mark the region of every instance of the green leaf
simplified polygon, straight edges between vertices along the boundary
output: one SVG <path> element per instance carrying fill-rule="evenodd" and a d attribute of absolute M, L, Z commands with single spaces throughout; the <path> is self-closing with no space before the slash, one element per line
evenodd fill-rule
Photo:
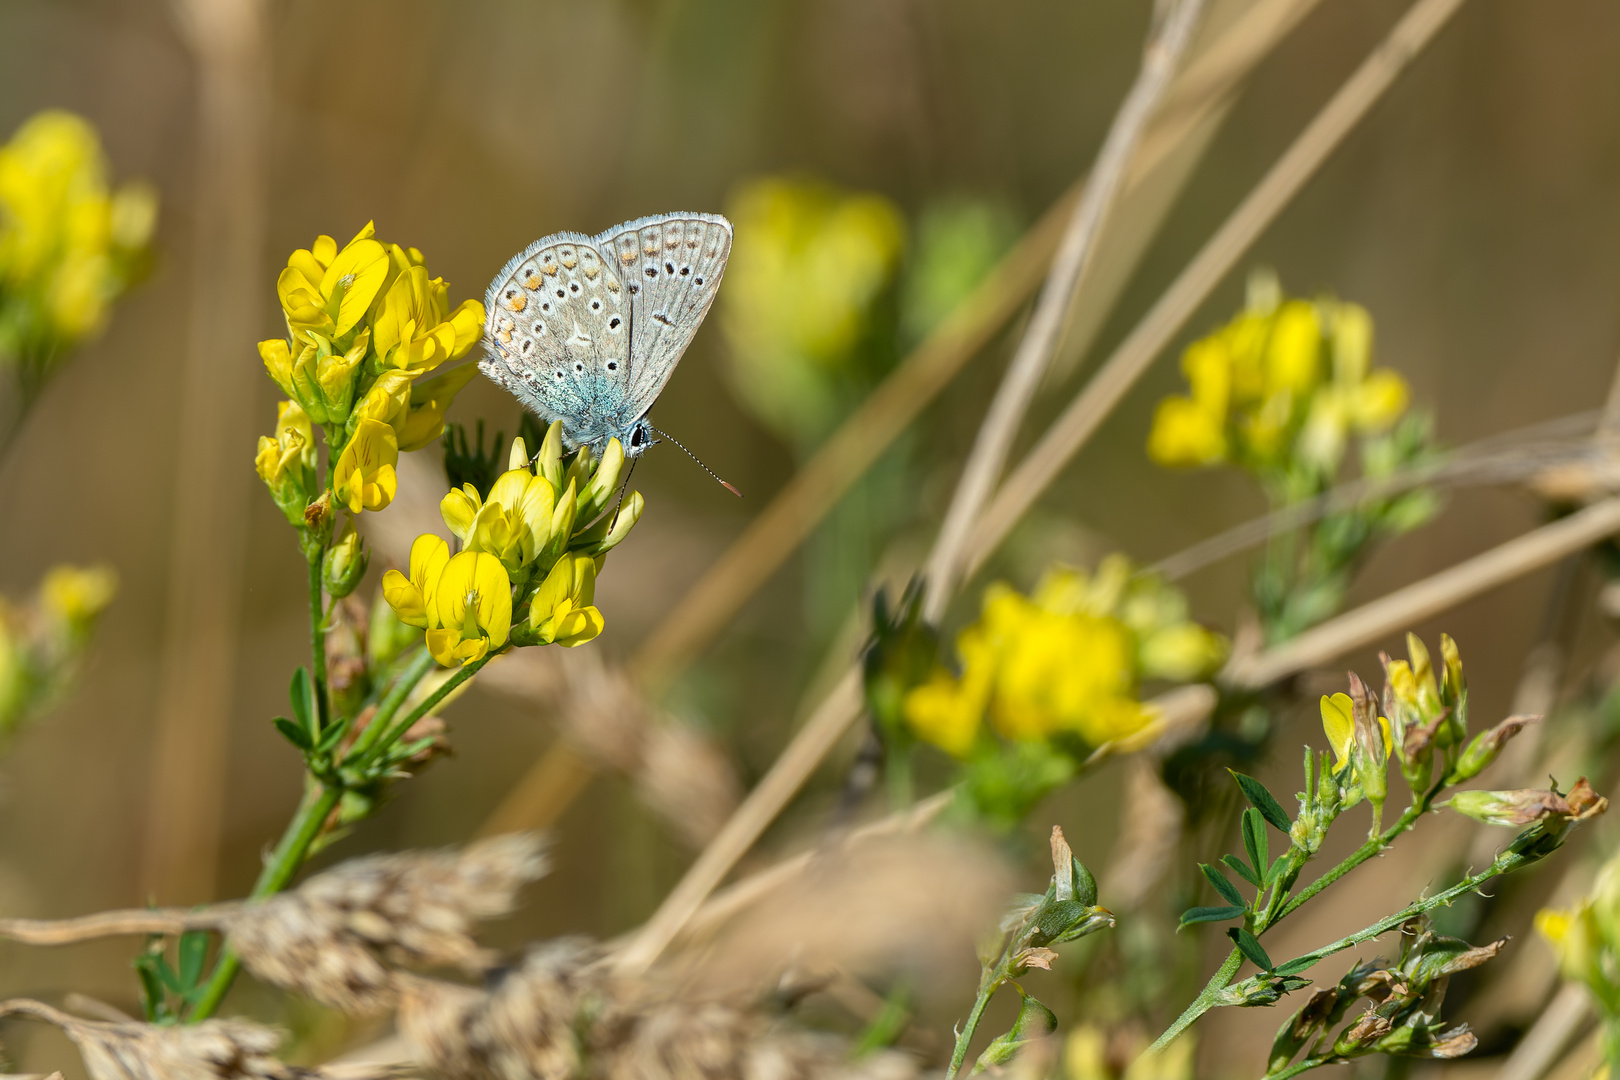
<path fill-rule="evenodd" d="M 1241 819 L 1243 839 L 1251 864 L 1258 873 L 1269 865 L 1268 841 L 1263 818 L 1257 810 L 1251 808 L 1245 810 Z"/>
<path fill-rule="evenodd" d="M 1246 863 L 1240 858 L 1234 855 L 1228 854 L 1222 856 L 1221 861 L 1257 889 L 1262 887 L 1262 882 L 1258 874 Z"/>
<path fill-rule="evenodd" d="M 1283 851 L 1272 863 L 1268 870 L 1266 871 L 1265 880 L 1268 883 L 1275 881 L 1278 876 L 1280 870 L 1288 855 L 1288 851 Z"/>
<path fill-rule="evenodd" d="M 1318 960 L 1308 957 L 1302 957 L 1286 962 L 1273 970 L 1275 974 L 1283 976 L 1292 975 L 1305 970 L 1314 965 Z"/>
<path fill-rule="evenodd" d="M 306 668 L 300 666 L 293 675 L 289 689 L 289 698 L 292 713 L 298 724 L 307 732 L 315 732 L 315 727 L 312 721 L 310 708 L 313 700 L 310 677 Z"/>
<path fill-rule="evenodd" d="M 134 963 L 140 985 L 140 994 L 143 1011 L 148 1022 L 154 1023 L 169 1019 L 171 1015 L 163 985 L 152 961 L 155 959 L 150 953 L 137 958 Z"/>
<path fill-rule="evenodd" d="M 1184 927 L 1190 924 L 1221 921 L 1242 917 L 1248 912 L 1246 906 L 1230 906 L 1226 907 L 1194 907 L 1183 913 L 1178 926 Z"/>
<path fill-rule="evenodd" d="M 348 717 L 343 717 L 336 723 L 330 725 L 322 735 L 320 741 L 315 748 L 317 752 L 324 754 L 330 754 L 346 734 L 352 725 L 352 719 Z"/>
<path fill-rule="evenodd" d="M 1263 971 L 1269 972 L 1273 970 L 1272 962 L 1256 938 L 1246 928 L 1234 927 L 1225 931 L 1237 947 L 1247 958 Z"/>
<path fill-rule="evenodd" d="M 1077 859 L 1072 859 L 1073 867 L 1073 876 L 1075 899 L 1087 907 L 1096 906 L 1098 893 L 1096 880 L 1091 872 Z"/>
<path fill-rule="evenodd" d="M 1260 813 L 1268 823 L 1285 835 L 1290 832 L 1291 822 L 1286 812 L 1278 801 L 1261 782 L 1250 776 L 1228 769 L 1239 785 L 1245 797 Z"/>
<path fill-rule="evenodd" d="M 188 991 L 196 987 L 202 975 L 209 944 L 209 934 L 205 931 L 188 931 L 181 935 L 177 944 L 178 976 L 180 986 Z"/>
<path fill-rule="evenodd" d="M 308 753 L 311 749 L 309 729 L 283 717 L 276 717 L 271 721 L 278 731 L 292 744 L 302 752 Z"/>
<path fill-rule="evenodd" d="M 1209 865 L 1200 863 L 1199 868 L 1218 894 L 1232 904 L 1246 907 L 1246 903 L 1240 892 L 1220 871 Z"/>
<path fill-rule="evenodd" d="M 1005 1065 L 1014 1059 L 1022 1048 L 1030 1042 L 1050 1035 L 1057 1027 L 1056 1015 L 1047 1007 L 1014 983 L 1013 987 L 1023 998 L 1019 1013 L 1011 1030 L 993 1040 L 977 1060 L 972 1073 L 977 1074 L 991 1068 Z"/>

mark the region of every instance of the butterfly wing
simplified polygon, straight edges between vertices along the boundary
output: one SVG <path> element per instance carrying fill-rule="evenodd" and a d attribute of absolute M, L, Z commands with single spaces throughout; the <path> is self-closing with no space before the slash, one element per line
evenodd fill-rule
<path fill-rule="evenodd" d="M 642 218 L 608 230 L 596 237 L 597 248 L 624 276 L 631 318 L 629 377 L 626 392 L 632 421 L 644 415 L 658 397 L 715 299 L 732 245 L 732 226 L 724 216 L 699 213 L 674 213 Z"/>
<path fill-rule="evenodd" d="M 480 361 L 480 370 L 547 422 L 561 420 L 566 443 L 599 445 L 619 433 L 640 414 L 626 415 L 631 349 L 630 306 L 622 275 L 611 258 L 603 256 L 592 238 L 576 233 L 559 233 L 537 241 L 511 260 L 494 279 L 486 295 L 486 357 Z"/>

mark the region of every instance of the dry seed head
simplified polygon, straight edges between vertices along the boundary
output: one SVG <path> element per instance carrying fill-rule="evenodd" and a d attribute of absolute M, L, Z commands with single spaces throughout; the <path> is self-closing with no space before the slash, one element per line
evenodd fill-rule
<path fill-rule="evenodd" d="M 646 985 L 617 980 L 593 962 L 599 955 L 581 943 L 566 941 L 541 946 L 484 990 L 413 976 L 403 977 L 398 1026 L 423 1065 L 456 1080 L 797 1080 L 910 1080 L 918 1074 L 914 1063 L 900 1054 L 878 1054 L 847 1063 L 847 1048 L 838 1041 L 773 1030 L 758 1014 L 716 1001 L 667 996 Z"/>
<path fill-rule="evenodd" d="M 475 843 L 460 851 L 418 852 L 358 858 L 314 877 L 295 890 L 245 908 L 229 922 L 229 940 L 254 976 L 348 1013 L 384 1010 L 394 1001 L 391 966 L 455 966 L 471 972 L 488 966 L 493 960 L 471 937 L 475 922 L 511 912 L 519 889 L 546 872 L 540 839 L 530 834 L 512 834 Z"/>
<path fill-rule="evenodd" d="M 136 1022 L 112 1023 L 78 1019 L 38 1002 L 17 999 L 0 1006 L 0 1011 L 31 1015 L 59 1027 L 77 1046 L 91 1080 L 317 1080 L 329 1073 L 286 1065 L 273 1056 L 282 1039 L 278 1032 L 244 1020 L 209 1020 L 191 1025 L 159 1026 Z M 342 1074 L 353 1080 L 398 1075 L 393 1069 L 382 1065 L 359 1072 L 349 1068 Z"/>

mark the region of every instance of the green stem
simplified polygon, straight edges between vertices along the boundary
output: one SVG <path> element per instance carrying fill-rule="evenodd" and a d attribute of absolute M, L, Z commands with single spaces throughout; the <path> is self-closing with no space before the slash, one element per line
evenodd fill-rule
<path fill-rule="evenodd" d="M 402 719 L 391 724 L 384 719 L 382 707 L 363 735 L 376 731 L 382 733 L 363 752 L 359 740 L 344 765 L 363 769 L 383 754 L 420 720 L 427 715 L 454 690 L 477 674 L 497 654 L 491 652 L 480 659 L 462 667 Z M 416 669 L 414 664 L 408 676 Z M 421 680 L 419 675 L 412 683 Z"/>
<path fill-rule="evenodd" d="M 321 557 L 317 555 L 309 560 L 308 580 L 311 639 L 315 730 L 309 733 L 313 742 L 318 743 L 329 721 L 329 710 L 327 690 L 327 670 L 325 640 L 326 632 L 326 616 L 322 584 Z"/>
<path fill-rule="evenodd" d="M 1197 997 L 1151 1046 L 1146 1053 L 1151 1054 L 1162 1052 L 1187 1028 L 1205 1013 L 1215 1006 L 1220 995 L 1229 985 L 1242 963 L 1243 955 L 1240 950 L 1234 948 Z"/>
<path fill-rule="evenodd" d="M 1262 1080 L 1288 1080 L 1312 1069 L 1334 1063 L 1339 1060 L 1331 1056 L 1307 1058 L 1286 1067 L 1278 1072 L 1268 1074 Z"/>
<path fill-rule="evenodd" d="M 1364 862 L 1378 854 L 1403 832 L 1407 831 L 1428 808 L 1435 792 L 1431 792 L 1412 804 L 1389 828 L 1365 841 L 1355 852 L 1319 877 L 1289 900 L 1266 926 L 1255 930 L 1256 934 L 1280 921 Z"/>
<path fill-rule="evenodd" d="M 346 761 L 363 761 L 365 757 L 380 740 L 390 721 L 415 687 L 433 666 L 434 660 L 424 647 L 412 660 L 383 697 L 369 725 L 364 729 L 347 755 Z"/>
<path fill-rule="evenodd" d="M 979 1022 L 986 1007 L 996 991 L 1005 980 L 1005 952 L 994 968 L 986 971 L 981 981 L 975 1002 L 962 1028 L 957 1034 L 949 1068 L 945 1080 L 954 1080 L 962 1066 Z"/>
<path fill-rule="evenodd" d="M 333 809 L 338 805 L 342 792 L 340 787 L 311 783 L 298 810 L 286 828 L 271 857 L 262 870 L 248 898 L 258 899 L 272 895 L 284 889 L 300 868 L 310 847 L 321 832 Z M 206 1019 L 218 1008 L 240 968 L 240 959 L 228 947 L 223 951 L 203 994 L 188 1017 L 190 1023 Z"/>

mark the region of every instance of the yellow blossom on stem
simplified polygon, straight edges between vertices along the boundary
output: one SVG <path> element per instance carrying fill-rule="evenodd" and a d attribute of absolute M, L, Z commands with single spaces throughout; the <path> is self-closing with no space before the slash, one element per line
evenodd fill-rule
<path fill-rule="evenodd" d="M 391 568 L 382 578 L 383 597 L 403 623 L 423 629 L 433 628 L 436 611 L 433 600 L 438 581 L 450 558 L 449 546 L 440 536 L 429 533 L 419 535 L 412 545 L 409 562 L 409 577 Z"/>
<path fill-rule="evenodd" d="M 449 559 L 433 588 L 434 627 L 427 630 L 426 643 L 430 653 L 443 666 L 465 665 L 479 660 L 492 651 L 497 652 L 506 645 L 511 629 L 512 603 L 510 579 L 497 558 L 484 552 L 464 551 Z"/>
<path fill-rule="evenodd" d="M 467 299 L 452 312 L 448 306 L 448 290 L 442 278 L 429 279 L 425 266 L 413 265 L 395 277 L 374 320 L 376 353 L 384 366 L 421 373 L 464 355 L 481 336 L 485 317 L 482 303 Z"/>
<path fill-rule="evenodd" d="M 593 606 L 596 563 L 589 555 L 568 554 L 558 560 L 531 599 L 528 620 L 529 631 L 538 643 L 574 647 L 591 641 L 603 631 L 605 623 L 599 610 Z"/>
<path fill-rule="evenodd" d="M 260 436 L 254 467 L 270 490 L 273 498 L 291 524 L 303 525 L 303 512 L 313 492 L 317 460 L 312 427 L 308 416 L 295 402 L 280 402 L 277 407 L 278 419 L 274 436 Z"/>
<path fill-rule="evenodd" d="M 396 467 L 399 453 L 397 438 L 393 429 L 385 423 L 370 419 L 361 421 L 339 458 L 334 473 L 333 489 L 338 501 L 348 507 L 351 513 L 381 510 L 391 503 L 397 487 Z"/>
<path fill-rule="evenodd" d="M 322 234 L 311 248 L 294 251 L 277 280 L 277 290 L 293 340 L 313 345 L 312 331 L 332 339 L 346 336 L 365 316 L 389 272 L 389 255 L 382 244 L 373 239 L 375 226 L 370 222 L 340 251 L 331 237 Z"/>

